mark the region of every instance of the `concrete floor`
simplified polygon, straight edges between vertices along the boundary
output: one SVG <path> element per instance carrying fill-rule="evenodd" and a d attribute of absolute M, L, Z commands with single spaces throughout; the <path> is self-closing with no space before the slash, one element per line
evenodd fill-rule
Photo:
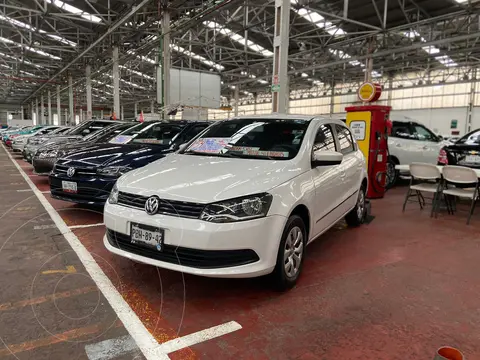
<path fill-rule="evenodd" d="M 388 192 L 385 198 L 371 202 L 374 221 L 357 229 L 348 229 L 338 226 L 309 246 L 303 274 L 297 287 L 286 294 L 272 291 L 267 278 L 238 280 L 200 278 L 158 269 L 115 256 L 105 250 L 102 242 L 103 230 L 101 212 L 60 201 L 49 200 L 68 226 L 95 225 L 90 227 L 72 229 L 153 336 L 160 343 L 232 321 L 238 322 L 242 329 L 170 354 L 170 359 L 302 359 L 383 360 L 432 359 L 438 346 L 449 345 L 461 349 L 468 360 L 480 359 L 480 261 L 480 209 L 470 225 L 466 226 L 466 212 L 451 216 L 443 212 L 438 219 L 430 219 L 428 208 L 422 211 L 414 204 L 409 204 L 404 214 L 401 209 L 406 188 L 400 186 Z M 32 192 L 16 192 L 29 187 L 0 148 L 0 211 L 5 214 L 0 220 L 1 245 L 0 268 L 5 276 L 0 277 L 0 335 L 4 345 L 17 350 L 15 357 L 22 359 L 87 359 L 84 345 L 125 335 L 126 331 L 88 276 L 82 276 L 83 268 L 57 228 L 37 228 L 53 224 Z M 48 179 L 33 175 L 29 165 L 18 158 L 19 163 L 40 191 L 48 191 Z M 79 327 L 95 333 L 79 334 L 72 340 L 51 336 Z M 66 269 L 74 265 L 77 274 L 43 274 L 44 269 Z M 0 358 L 15 358 L 5 349 L 0 351 Z M 55 293 L 66 297 L 54 301 L 47 295 Z M 42 298 L 42 304 L 30 305 L 29 300 Z M 138 351 L 114 359 L 134 358 Z M 58 340 L 50 344 L 39 341 L 46 338 Z M 94 309 L 100 298 L 101 307 Z M 29 305 L 17 305 L 22 301 Z"/>

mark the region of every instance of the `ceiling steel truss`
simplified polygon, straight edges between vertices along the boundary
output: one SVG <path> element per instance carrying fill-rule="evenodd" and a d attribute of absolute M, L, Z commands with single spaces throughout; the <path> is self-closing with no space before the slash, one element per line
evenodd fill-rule
<path fill-rule="evenodd" d="M 61 85 L 63 102 L 67 97 L 68 76 L 73 77 L 75 102 L 79 106 L 85 106 L 85 66 L 92 65 L 93 106 L 112 106 L 112 47 L 118 45 L 120 54 L 121 103 L 148 102 L 156 98 L 155 78 L 161 32 L 160 20 L 164 11 L 171 13 L 172 66 L 219 73 L 222 78 L 222 94 L 229 97 L 237 86 L 246 95 L 268 93 L 271 81 L 275 12 L 273 0 L 172 0 L 1 0 L 0 7 L 0 103 L 28 103 L 49 90 L 56 97 L 56 85 Z M 290 39 L 288 69 L 290 90 L 322 93 L 333 85 L 359 83 L 364 77 L 366 59 L 373 59 L 373 78 L 416 77 L 424 82 L 430 72 L 442 69 L 448 73 L 477 67 L 480 60 L 480 6 L 479 1 L 441 0 L 291 0 Z"/>

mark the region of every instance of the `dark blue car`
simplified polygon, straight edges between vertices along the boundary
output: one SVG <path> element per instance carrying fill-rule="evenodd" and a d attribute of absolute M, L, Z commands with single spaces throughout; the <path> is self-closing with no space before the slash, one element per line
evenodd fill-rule
<path fill-rule="evenodd" d="M 209 126 L 209 122 L 171 121 L 169 122 L 149 122 L 140 124 L 127 130 L 119 135 L 108 143 L 94 145 L 72 153 L 60 159 L 56 163 L 49 177 L 51 196 L 57 199 L 79 203 L 101 205 L 105 203 L 116 180 L 123 174 L 134 169 L 142 167 L 171 153 Z"/>

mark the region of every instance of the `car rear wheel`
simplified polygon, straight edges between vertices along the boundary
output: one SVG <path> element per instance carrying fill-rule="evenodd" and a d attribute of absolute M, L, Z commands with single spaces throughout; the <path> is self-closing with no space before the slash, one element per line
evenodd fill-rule
<path fill-rule="evenodd" d="M 363 185 L 359 190 L 357 198 L 357 202 L 354 208 L 346 215 L 345 219 L 348 226 L 353 227 L 358 227 L 364 222 L 366 213 L 365 190 L 365 186 Z"/>
<path fill-rule="evenodd" d="M 277 256 L 277 262 L 274 270 L 272 274 L 277 290 L 284 291 L 290 289 L 295 285 L 301 273 L 305 254 L 305 249 L 307 241 L 307 232 L 302 218 L 297 215 L 292 215 L 288 220 L 283 232 Z"/>

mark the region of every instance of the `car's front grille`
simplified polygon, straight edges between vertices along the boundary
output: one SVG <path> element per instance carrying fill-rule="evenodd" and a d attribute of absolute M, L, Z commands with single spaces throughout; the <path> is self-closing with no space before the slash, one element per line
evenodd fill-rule
<path fill-rule="evenodd" d="M 79 167 L 75 166 L 74 168 L 75 170 L 75 174 L 80 175 L 95 176 L 96 174 L 96 167 Z M 55 166 L 54 171 L 60 173 L 67 173 L 67 172 L 70 167 L 71 166 L 59 164 L 57 163 Z"/>
<path fill-rule="evenodd" d="M 107 239 L 111 246 L 138 255 L 160 261 L 195 268 L 209 269 L 230 267 L 244 265 L 256 262 L 259 258 L 255 251 L 250 249 L 230 250 L 202 250 L 168 245 L 164 245 L 163 251 L 159 251 L 153 248 L 132 243 L 129 235 L 124 234 L 107 229 Z"/>
<path fill-rule="evenodd" d="M 157 213 L 160 214 L 182 217 L 193 218 L 199 218 L 205 206 L 204 204 L 185 202 L 161 199 Z M 144 209 L 146 200 L 150 197 L 122 192 L 119 192 L 118 200 L 118 204 L 129 207 L 140 209 Z"/>

